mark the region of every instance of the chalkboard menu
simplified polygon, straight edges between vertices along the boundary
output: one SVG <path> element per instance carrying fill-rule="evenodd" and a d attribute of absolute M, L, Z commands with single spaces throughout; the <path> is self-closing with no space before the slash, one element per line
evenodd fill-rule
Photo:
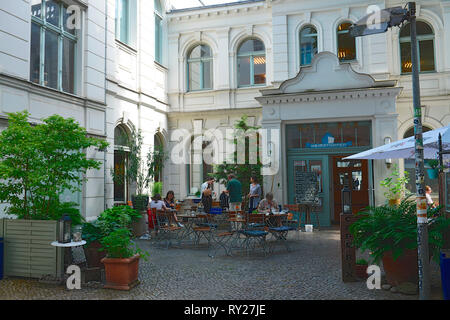
<path fill-rule="evenodd" d="M 315 204 L 317 200 L 318 194 L 318 190 L 319 186 L 317 173 L 313 172 L 306 172 L 298 170 L 295 170 L 295 195 L 297 204 Z"/>

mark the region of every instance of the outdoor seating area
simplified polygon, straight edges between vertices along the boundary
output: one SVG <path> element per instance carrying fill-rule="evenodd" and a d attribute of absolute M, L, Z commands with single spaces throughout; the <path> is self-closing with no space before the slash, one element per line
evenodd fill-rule
<path fill-rule="evenodd" d="M 292 237 L 288 241 L 288 235 L 306 231 L 304 225 L 302 230 L 303 215 L 307 215 L 299 205 L 284 205 L 282 212 L 264 213 L 250 213 L 239 210 L 235 212 L 220 208 L 216 202 L 209 213 L 205 213 L 202 207 L 197 205 L 178 205 L 176 209 L 162 210 L 148 209 L 149 242 L 156 247 L 168 249 L 172 247 L 182 248 L 194 246 L 200 248 L 205 248 L 205 253 L 212 258 L 218 255 L 244 255 L 261 254 L 265 256 L 277 251 L 283 250 L 290 251 L 289 241 L 298 241 L 299 237 Z M 178 226 L 174 221 L 174 214 L 182 223 L 182 227 Z"/>

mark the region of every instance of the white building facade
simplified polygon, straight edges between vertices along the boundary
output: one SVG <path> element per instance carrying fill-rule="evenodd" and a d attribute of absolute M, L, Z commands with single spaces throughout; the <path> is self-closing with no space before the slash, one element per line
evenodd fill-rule
<path fill-rule="evenodd" d="M 279 130 L 278 148 L 280 165 L 276 175 L 264 182 L 265 191 L 273 190 L 279 203 L 294 202 L 295 182 L 291 179 L 296 170 L 319 171 L 321 176 L 320 221 L 323 226 L 334 223 L 340 204 L 341 179 L 348 177 L 359 182 L 353 189 L 359 206 L 384 201 L 378 182 L 391 171 L 384 161 L 349 163 L 341 160 L 345 155 L 374 147 L 410 134 L 413 123 L 408 28 L 394 28 L 383 34 L 353 40 L 348 37 L 347 27 L 367 13 L 369 1 L 251 0 L 216 5 L 174 9 L 169 1 L 157 0 L 29 0 L 25 1 L 2 1 L 0 5 L 0 129 L 7 126 L 7 112 L 30 111 L 32 121 L 38 121 L 55 113 L 76 119 L 92 135 L 106 140 L 111 144 L 106 152 L 88 150 L 89 156 L 104 162 L 101 170 L 89 172 L 82 193 L 67 195 L 67 199 L 78 202 L 84 216 L 92 220 L 107 207 L 130 200 L 136 186 L 114 184 L 110 172 L 124 161 L 116 151 L 120 148 L 117 136 L 139 130 L 143 132 L 145 154 L 157 144 L 169 151 L 180 142 L 174 133 L 183 128 L 188 135 L 198 135 L 209 129 L 224 132 L 245 114 L 250 124 Z M 450 0 L 428 1 L 418 1 L 419 41 L 421 68 L 421 82 L 424 126 L 433 129 L 450 124 Z M 161 176 L 165 192 L 172 189 L 178 199 L 194 194 L 212 168 L 200 159 L 200 163 L 180 164 L 168 160 Z M 77 28 L 72 30 L 64 24 L 69 6 L 78 13 Z M 406 5 L 406 1 L 370 1 L 381 8 Z M 411 163 L 399 163 L 409 170 Z M 224 186 L 216 186 L 217 192 Z"/>

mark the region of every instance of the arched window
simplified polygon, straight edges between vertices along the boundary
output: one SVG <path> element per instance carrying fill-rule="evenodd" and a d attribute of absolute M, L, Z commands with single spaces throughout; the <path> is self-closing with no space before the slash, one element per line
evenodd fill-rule
<path fill-rule="evenodd" d="M 154 0 L 154 6 L 155 28 L 155 61 L 159 63 L 162 63 L 162 48 L 163 46 L 162 41 L 163 37 L 162 33 L 163 11 L 161 4 L 159 0 Z"/>
<path fill-rule="evenodd" d="M 120 125 L 115 128 L 114 133 L 114 168 L 113 172 L 114 192 L 114 201 L 117 202 L 126 203 L 128 200 L 128 185 L 126 177 L 126 171 L 128 158 L 129 146 L 129 136 L 126 130 L 123 126 Z"/>
<path fill-rule="evenodd" d="M 266 62 L 265 47 L 263 42 L 257 39 L 250 39 L 243 42 L 239 48 L 237 56 L 238 78 L 238 86 L 245 86 L 264 85 L 266 82 Z"/>
<path fill-rule="evenodd" d="M 301 29 L 300 34 L 300 65 L 307 65 L 311 64 L 312 59 L 318 51 L 318 43 L 317 39 L 318 39 L 317 31 L 315 27 L 311 25 L 307 25 Z"/>
<path fill-rule="evenodd" d="M 351 22 L 344 22 L 339 25 L 337 29 L 337 37 L 338 53 L 338 57 L 340 61 L 351 61 L 356 60 L 356 43 L 355 38 L 350 35 L 349 29 L 352 24 Z"/>
<path fill-rule="evenodd" d="M 417 21 L 417 40 L 418 50 L 419 72 L 435 71 L 434 35 L 433 29 L 426 23 L 421 21 Z M 402 28 L 400 32 L 400 41 L 401 63 L 401 73 L 412 73 L 411 52 L 410 23 L 406 23 Z"/>
<path fill-rule="evenodd" d="M 192 91 L 208 89 L 212 89 L 213 85 L 213 59 L 211 50 L 209 46 L 205 45 L 198 45 L 191 50 L 188 56 L 187 64 L 188 82 L 188 91 Z"/>

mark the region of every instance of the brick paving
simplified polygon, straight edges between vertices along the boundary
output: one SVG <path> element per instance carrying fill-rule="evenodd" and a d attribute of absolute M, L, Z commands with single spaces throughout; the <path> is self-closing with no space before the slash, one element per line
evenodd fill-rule
<path fill-rule="evenodd" d="M 341 282 L 340 259 L 340 241 L 339 230 L 330 229 L 307 233 L 293 234 L 290 240 L 292 251 L 288 253 L 283 246 L 276 246 L 273 254 L 265 257 L 256 254 L 248 256 L 243 255 L 225 256 L 222 251 L 214 258 L 208 257 L 206 247 L 184 246 L 180 248 L 160 249 L 151 246 L 149 242 L 144 240 L 138 241 L 141 248 L 147 250 L 150 254 L 149 260 L 140 262 L 140 285 L 128 292 L 85 286 L 80 290 L 69 291 L 65 287 L 40 283 L 34 280 L 11 278 L 0 281 L 0 299 L 55 299 L 75 300 L 93 299 L 100 300 L 121 299 L 170 300 L 174 299 L 213 300 L 260 300 L 338 299 L 342 300 L 355 299 L 359 300 L 400 299 L 418 299 L 417 295 L 412 296 L 381 290 L 368 290 L 364 282 L 346 283 Z M 433 261 L 432 266 L 432 290 L 434 299 L 443 299 L 440 290 L 439 268 Z"/>

